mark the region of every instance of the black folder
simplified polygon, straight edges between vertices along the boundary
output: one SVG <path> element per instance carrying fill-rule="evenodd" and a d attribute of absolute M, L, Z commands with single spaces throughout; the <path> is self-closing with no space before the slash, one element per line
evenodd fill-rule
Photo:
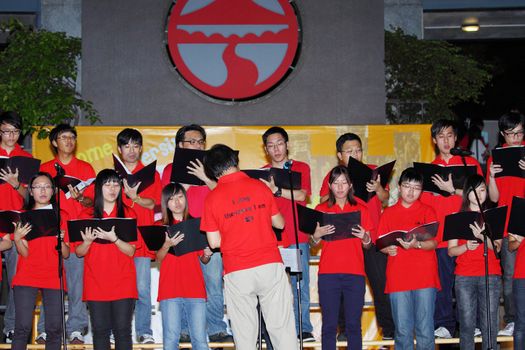
<path fill-rule="evenodd" d="M 445 218 L 443 240 L 446 241 L 453 239 L 476 240 L 481 243 L 473 234 L 469 225 L 475 222 L 481 225 L 482 220 L 480 212 L 465 211 L 467 212 L 460 212 L 448 215 Z M 484 211 L 487 222 L 485 224 L 490 226 L 491 236 L 488 236 L 493 240 L 502 239 L 505 227 L 507 211 L 508 207 L 506 206 L 499 207 L 488 209 Z"/>
<path fill-rule="evenodd" d="M 396 240 L 399 238 L 407 242 L 411 241 L 414 237 L 418 241 L 422 242 L 433 238 L 437 235 L 439 224 L 439 222 L 436 221 L 421 225 L 420 225 L 407 231 L 403 230 L 398 230 L 387 233 L 382 235 L 377 239 L 375 244 L 377 251 L 389 246 L 394 245 L 400 246 L 400 243 Z"/>
<path fill-rule="evenodd" d="M 512 204 L 508 226 L 507 231 L 513 234 L 519 235 L 525 237 L 525 198 L 518 197 L 514 196 L 512 200 Z"/>
<path fill-rule="evenodd" d="M 442 191 L 432 182 L 431 176 L 435 175 L 439 175 L 442 179 L 446 181 L 451 173 L 452 175 L 452 180 L 455 189 L 462 189 L 467 177 L 477 173 L 477 167 L 474 165 L 467 165 L 466 169 L 463 165 L 457 165 L 443 166 L 434 164 L 413 162 L 413 164 L 416 171 L 420 172 L 423 176 L 423 190 L 426 191 L 431 192 L 445 196 L 449 196 L 450 192 Z"/>
<path fill-rule="evenodd" d="M 7 170 L 8 166 L 14 174 L 18 168 L 19 174 L 19 180 L 21 183 L 28 184 L 32 177 L 38 173 L 40 166 L 41 161 L 38 159 L 28 157 L 18 156 L 12 157 L 0 157 L 0 169 Z M 0 179 L 0 183 L 4 183 L 4 181 Z"/>
<path fill-rule="evenodd" d="M 372 180 L 375 180 L 380 174 L 381 182 L 381 186 L 386 187 L 393 170 L 396 160 L 392 161 L 374 169 L 369 168 L 366 164 L 364 164 L 349 156 L 348 168 L 349 176 L 353 186 L 355 196 L 367 202 L 377 194 L 374 192 L 368 192 L 367 189 L 366 184 Z"/>
<path fill-rule="evenodd" d="M 328 241 L 332 241 L 350 238 L 355 238 L 351 229 L 361 224 L 361 212 L 357 211 L 346 213 L 324 213 L 296 203 L 297 208 L 299 229 L 304 232 L 310 234 L 314 234 L 318 221 L 320 226 L 331 225 L 335 225 L 335 232 L 332 234 L 323 236 L 322 239 Z"/>
<path fill-rule="evenodd" d="M 23 224 L 29 223 L 32 227 L 30 232 L 24 237 L 28 241 L 36 238 L 50 236 L 56 236 L 59 224 L 58 223 L 56 213 L 54 209 L 37 209 L 24 212 L 14 211 L 0 211 L 0 232 L 13 234 L 14 230 L 13 222 L 20 222 Z"/>
<path fill-rule="evenodd" d="M 525 159 L 525 146 L 521 145 L 519 146 L 512 146 L 508 147 L 496 148 L 492 151 L 493 163 L 502 166 L 503 171 L 495 174 L 495 177 L 512 176 L 521 178 L 525 177 L 525 171 L 520 168 L 518 164 L 520 160 Z"/>
<path fill-rule="evenodd" d="M 128 170 L 120 159 L 113 153 L 114 166 L 115 170 L 118 174 L 121 179 L 126 179 L 130 187 L 134 187 L 138 182 L 142 182 L 141 183 L 137 191 L 138 194 L 142 192 L 155 182 L 156 160 L 146 166 L 133 174 Z"/>
<path fill-rule="evenodd" d="M 198 159 L 202 163 L 204 163 L 204 158 L 207 152 L 203 150 L 186 149 L 180 148 L 176 148 L 173 159 L 172 167 L 172 171 L 170 179 L 171 182 L 178 183 L 193 185 L 204 185 L 205 183 L 194 175 L 188 173 L 188 169 L 187 168 L 190 164 L 190 162 L 194 162 Z"/>
<path fill-rule="evenodd" d="M 252 178 L 259 179 L 263 179 L 270 182 L 270 177 L 273 177 L 276 186 L 285 189 L 290 189 L 290 175 L 288 170 L 277 168 L 271 168 L 259 169 L 255 169 L 241 170 L 245 173 Z M 292 186 L 294 190 L 301 190 L 301 172 L 292 171 Z"/>
<path fill-rule="evenodd" d="M 139 226 L 139 230 L 149 250 L 156 251 L 161 248 L 165 241 L 165 233 L 168 232 L 169 237 L 173 237 L 178 232 L 184 233 L 184 239 L 174 247 L 170 247 L 169 253 L 179 256 L 192 252 L 202 250 L 208 246 L 208 242 L 205 233 L 200 230 L 200 219 L 189 219 L 174 225 L 168 226 L 167 225 L 163 226 L 154 225 L 150 226 Z"/>
<path fill-rule="evenodd" d="M 137 228 L 136 219 L 132 218 L 93 218 L 91 219 L 77 219 L 68 221 L 68 227 L 69 237 L 71 242 L 82 242 L 83 240 L 80 231 L 85 231 L 89 227 L 93 229 L 100 228 L 103 230 L 108 231 L 115 225 L 115 232 L 118 238 L 126 242 L 133 242 L 137 240 Z M 97 238 L 94 242 L 102 244 L 108 244 L 113 242 Z"/>
<path fill-rule="evenodd" d="M 82 180 L 73 176 L 65 175 L 55 176 L 55 181 L 59 188 L 64 192 L 65 196 L 69 199 L 71 195 L 69 190 L 68 185 L 70 185 L 74 188 L 76 188 L 79 192 L 90 185 L 94 182 L 95 178 L 92 178 L 85 181 Z"/>

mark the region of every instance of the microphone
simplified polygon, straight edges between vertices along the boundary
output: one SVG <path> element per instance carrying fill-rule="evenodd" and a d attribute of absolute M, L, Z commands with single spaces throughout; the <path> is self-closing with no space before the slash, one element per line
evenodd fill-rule
<path fill-rule="evenodd" d="M 63 167 L 58 163 L 55 163 L 54 166 L 57 173 L 57 176 L 61 176 L 65 175 L 65 171 Z"/>
<path fill-rule="evenodd" d="M 283 168 L 285 170 L 291 170 L 292 164 L 293 164 L 293 160 L 289 159 L 291 160 L 288 160 L 284 163 Z"/>
<path fill-rule="evenodd" d="M 455 147 L 450 150 L 450 153 L 455 156 L 461 156 L 463 157 L 472 155 L 472 152 L 468 150 L 463 149 L 458 147 Z"/>

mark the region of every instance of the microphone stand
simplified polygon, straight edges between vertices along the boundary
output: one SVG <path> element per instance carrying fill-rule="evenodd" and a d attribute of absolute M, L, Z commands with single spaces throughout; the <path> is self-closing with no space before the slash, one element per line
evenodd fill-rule
<path fill-rule="evenodd" d="M 285 162 L 284 170 L 288 170 L 290 188 L 292 211 L 294 227 L 294 232 L 296 248 L 296 254 L 297 258 L 298 266 L 301 266 L 300 271 L 296 273 L 296 288 L 298 308 L 298 315 L 299 335 L 298 333 L 299 340 L 300 350 L 303 350 L 303 342 L 302 315 L 301 304 L 302 300 L 301 296 L 302 290 L 300 283 L 302 278 L 303 269 L 301 265 L 301 251 L 299 247 L 298 229 L 297 218 L 297 211 L 295 203 L 294 192 L 293 188 L 292 167 L 292 161 L 287 161 L 289 165 Z"/>
<path fill-rule="evenodd" d="M 57 208 L 56 213 L 58 225 L 57 230 L 57 243 L 56 248 L 58 260 L 58 275 L 60 282 L 61 310 L 62 338 L 63 349 L 67 350 L 67 337 L 66 332 L 65 309 L 65 288 L 63 272 L 63 263 L 62 246 L 63 240 L 61 235 L 61 231 L 60 224 L 61 226 L 60 194 L 59 179 L 64 176 L 64 169 L 57 163 L 55 163 L 55 167 L 57 175 L 54 179 L 56 202 Z"/>
<path fill-rule="evenodd" d="M 490 239 L 492 243 L 493 247 L 493 251 L 497 259 L 500 259 L 496 251 L 496 247 L 492 239 L 492 231 L 486 219 L 486 217 L 481 205 L 478 194 L 473 186 L 471 186 L 471 189 L 474 194 L 481 215 L 482 221 L 485 225 L 485 229 L 483 233 L 484 252 L 483 254 L 484 258 L 485 276 L 485 300 L 487 307 L 487 328 L 488 332 L 487 337 L 487 350 L 493 350 L 492 345 L 492 335 L 490 303 L 489 290 L 489 283 L 488 246 L 488 240 Z M 461 153 L 460 155 L 462 160 L 465 171 L 465 174 L 467 174 L 467 165 L 466 161 L 465 154 Z"/>

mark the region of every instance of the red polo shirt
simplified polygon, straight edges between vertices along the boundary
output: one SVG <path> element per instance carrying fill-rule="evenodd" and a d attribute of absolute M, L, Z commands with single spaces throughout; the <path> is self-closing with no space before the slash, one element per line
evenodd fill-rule
<path fill-rule="evenodd" d="M 474 250 L 468 250 L 464 253 L 456 257 L 456 261 L 455 274 L 462 276 L 485 276 L 484 249 L 484 244 L 482 243 Z M 501 275 L 501 270 L 500 261 L 496 259 L 494 252 L 489 249 L 488 254 L 488 259 L 489 275 Z M 458 245 L 466 244 L 467 240 L 458 240 Z"/>
<path fill-rule="evenodd" d="M 285 226 L 282 235 L 282 243 L 283 247 L 288 247 L 293 244 L 295 244 L 295 236 L 293 210 L 291 200 L 281 197 L 274 198 L 275 199 L 279 209 L 285 220 Z M 291 170 L 301 173 L 301 189 L 306 191 L 307 196 L 311 196 L 311 184 L 310 169 L 309 165 L 303 162 L 293 160 Z M 298 239 L 299 243 L 308 243 L 310 235 L 299 230 L 298 231 Z M 294 201 L 306 207 L 306 201 L 296 201 Z M 272 164 L 267 164 L 262 168 L 270 168 Z"/>
<path fill-rule="evenodd" d="M 390 293 L 429 288 L 440 288 L 440 284 L 437 266 L 437 257 L 434 250 L 430 250 L 410 249 L 406 250 L 402 247 L 398 247 L 397 256 L 388 256 L 386 275 L 386 284 L 385 293 Z M 414 202 L 410 208 L 403 207 L 400 200 L 394 205 L 385 209 L 381 217 L 378 229 L 378 236 L 397 230 L 409 230 L 420 225 L 432 222 L 436 220 L 436 214 L 432 208 L 418 201 Z"/>
<path fill-rule="evenodd" d="M 0 186 L 0 210 L 20 210 L 23 206 L 23 198 L 10 184 L 6 183 L 2 183 Z M 9 153 L 5 152 L 7 151 L 0 146 L 0 156 L 8 157 L 21 156 L 32 158 L 32 155 L 23 150 L 18 144 L 15 144 L 15 148 Z"/>
<path fill-rule="evenodd" d="M 362 241 L 358 238 L 350 238 L 346 239 L 333 241 L 322 241 L 322 249 L 319 267 L 319 274 L 332 274 L 339 273 L 348 274 L 365 275 Z M 340 206 L 336 204 L 331 207 L 328 206 L 328 202 L 317 205 L 316 210 L 328 213 L 341 213 L 361 211 L 361 226 L 367 231 L 375 231 L 375 226 L 368 213 L 368 208 L 359 202 L 355 205 L 345 204 L 344 208 L 340 208 Z"/>
<path fill-rule="evenodd" d="M 264 183 L 258 180 L 249 178 L 246 174 L 239 171 L 223 176 L 219 180 L 217 186 L 208 196 L 205 202 L 204 212 L 201 221 L 201 230 L 208 232 L 219 231 L 221 236 L 221 249 L 225 274 L 236 271 L 255 267 L 271 263 L 282 262 L 275 235 L 272 228 L 271 217 L 279 213 L 277 205 L 271 192 Z"/>

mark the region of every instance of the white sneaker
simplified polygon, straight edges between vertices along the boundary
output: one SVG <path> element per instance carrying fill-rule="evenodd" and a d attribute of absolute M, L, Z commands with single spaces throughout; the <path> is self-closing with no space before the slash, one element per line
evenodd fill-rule
<path fill-rule="evenodd" d="M 111 333 L 110 336 L 110 342 L 111 344 L 115 344 L 115 339 L 113 333 Z"/>
<path fill-rule="evenodd" d="M 72 344 L 84 344 L 84 337 L 80 331 L 72 331 L 69 337 L 69 343 Z"/>
<path fill-rule="evenodd" d="M 481 330 L 479 328 L 475 328 L 474 335 L 474 337 L 480 337 L 481 335 Z"/>
<path fill-rule="evenodd" d="M 5 335 L 5 341 L 7 344 L 11 344 L 13 340 L 14 335 L 14 331 L 12 330 L 10 331 L 8 331 Z"/>
<path fill-rule="evenodd" d="M 514 328 L 514 322 L 510 322 L 503 329 L 498 332 L 498 336 L 513 336 Z"/>
<path fill-rule="evenodd" d="M 46 343 L 47 335 L 45 332 L 40 332 L 42 333 L 39 333 L 35 340 L 36 343 L 39 344 L 44 344 Z"/>
<path fill-rule="evenodd" d="M 436 338 L 451 339 L 452 337 L 449 331 L 444 327 L 439 327 L 434 331 L 434 335 Z"/>
<path fill-rule="evenodd" d="M 139 337 L 139 343 L 142 344 L 154 344 L 155 342 L 155 341 L 152 335 L 148 334 L 145 334 Z"/>

